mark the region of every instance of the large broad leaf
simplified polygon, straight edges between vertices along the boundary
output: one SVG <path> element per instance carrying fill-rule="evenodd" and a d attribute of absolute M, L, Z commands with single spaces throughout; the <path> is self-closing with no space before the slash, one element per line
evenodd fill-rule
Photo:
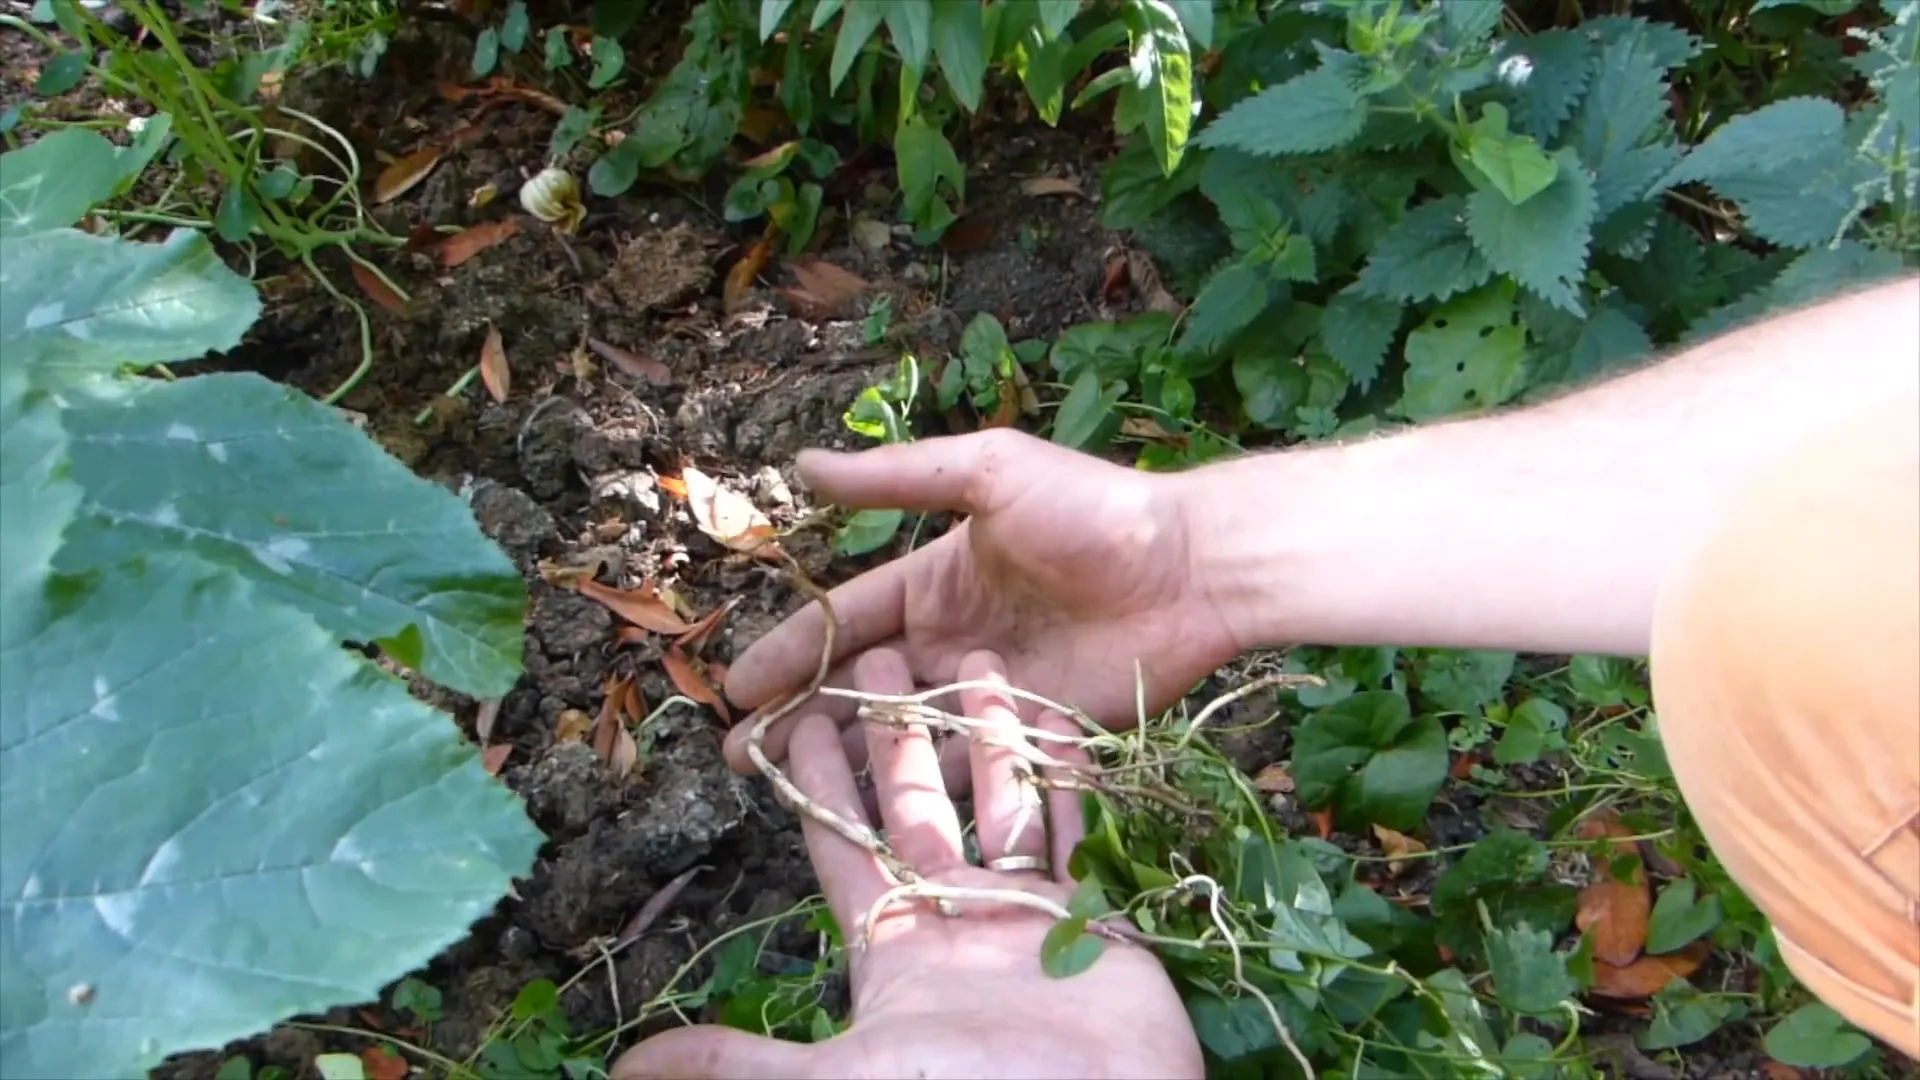
<path fill-rule="evenodd" d="M 198 357 L 210 351 L 232 348 L 260 312 L 259 298 L 249 283 L 226 270 L 206 237 L 191 230 L 178 230 L 159 243 L 137 243 L 63 229 L 9 241 L 0 266 L 0 341 L 6 342 L 6 364 L 30 364 L 38 371 L 61 369 L 102 372 Z"/>
<path fill-rule="evenodd" d="M 64 129 L 45 135 L 23 149 L 0 155 L 0 238 L 13 239 L 75 224 L 92 206 L 111 195 L 124 174 L 118 160 L 119 150 L 98 134 L 82 129 Z"/>
<path fill-rule="evenodd" d="M 299 393 L 246 373 L 181 380 L 112 382 L 74 391 L 65 423 L 72 439 L 72 471 L 86 498 L 58 562 L 62 572 L 98 570 L 150 550 L 185 550 L 254 579 L 266 595 L 293 604 L 341 639 L 382 642 L 401 661 L 435 679 L 485 697 L 510 690 L 521 668 L 524 590 L 509 559 L 481 535 L 469 508 L 450 492 L 423 482 L 336 413 Z"/>
<path fill-rule="evenodd" d="M 403 683 L 345 652 L 312 619 L 273 601 L 239 576 L 191 557 L 138 558 L 107 575 L 55 579 L 45 597 L 51 620 L 0 651 L 0 930 L 0 1073 L 11 1076 L 128 1076 L 179 1050 L 218 1046 L 285 1016 L 365 999 L 457 940 L 530 865 L 541 838 L 452 723 L 409 695 Z"/>

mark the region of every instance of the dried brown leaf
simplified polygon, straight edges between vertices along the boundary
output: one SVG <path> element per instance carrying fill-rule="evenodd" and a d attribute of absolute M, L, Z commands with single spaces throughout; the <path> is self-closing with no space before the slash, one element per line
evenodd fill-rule
<path fill-rule="evenodd" d="M 616 780 L 624 780 L 631 774 L 639 759 L 639 751 L 637 742 L 624 724 L 616 725 L 616 733 L 612 749 L 607 762 Z"/>
<path fill-rule="evenodd" d="M 440 258 L 443 266 L 449 268 L 457 267 L 487 249 L 520 233 L 519 220 L 513 216 L 501 220 L 479 224 L 447 237 L 439 244 Z"/>
<path fill-rule="evenodd" d="M 1269 794 L 1284 794 L 1293 792 L 1295 788 L 1295 781 L 1285 763 L 1276 762 L 1263 767 L 1252 780 L 1256 789 Z"/>
<path fill-rule="evenodd" d="M 733 596 L 712 612 L 698 621 L 672 643 L 696 657 L 730 612 L 740 601 L 740 596 Z"/>
<path fill-rule="evenodd" d="M 476 143 L 486 136 L 488 129 L 483 125 L 468 123 L 454 130 L 447 138 L 447 147 L 452 148 L 458 148 Z"/>
<path fill-rule="evenodd" d="M 410 1067 L 405 1059 L 382 1046 L 373 1046 L 362 1050 L 359 1055 L 366 1080 L 403 1080 L 410 1073 Z"/>
<path fill-rule="evenodd" d="M 372 194 L 372 202 L 377 205 L 392 201 L 424 180 L 441 160 L 444 151 L 441 146 L 435 145 L 418 150 L 397 159 L 387 166 L 376 179 Z"/>
<path fill-rule="evenodd" d="M 609 553 L 603 548 L 596 548 L 570 555 L 564 560 L 542 559 L 536 567 L 541 579 L 552 586 L 573 588 L 582 580 L 591 580 L 609 565 Z"/>
<path fill-rule="evenodd" d="M 1650 997 L 1678 978 L 1687 978 L 1697 971 L 1710 952 L 1710 946 L 1703 940 L 1697 940 L 1676 953 L 1656 956 L 1645 955 L 1626 965 L 1616 965 L 1596 957 L 1594 962 L 1595 984 L 1589 992 L 1596 996 L 1620 1000 L 1638 1000 Z"/>
<path fill-rule="evenodd" d="M 1371 828 L 1384 853 L 1390 858 L 1387 864 L 1389 876 L 1398 877 L 1409 864 L 1405 857 L 1422 853 L 1428 850 L 1424 843 L 1375 823 Z"/>
<path fill-rule="evenodd" d="M 696 468 L 689 466 L 682 470 L 682 478 L 695 522 L 702 531 L 725 546 L 737 551 L 752 551 L 764 545 L 766 536 L 771 535 L 771 523 L 745 495 L 726 487 Z"/>
<path fill-rule="evenodd" d="M 555 731 L 555 740 L 561 743 L 582 742 L 593 729 L 594 719 L 582 710 L 576 709 L 568 709 L 561 712 L 556 720 Z"/>
<path fill-rule="evenodd" d="M 495 92 L 504 96 L 541 109 L 559 117 L 565 117 L 569 107 L 563 101 L 552 95 L 534 88 L 521 86 L 504 77 L 495 77 L 490 84 Z"/>
<path fill-rule="evenodd" d="M 490 738 L 503 702 L 503 698 L 489 698 L 481 701 L 476 712 L 475 727 L 477 741 L 484 747 L 490 743 Z"/>
<path fill-rule="evenodd" d="M 847 305 L 870 286 L 867 281 L 852 273 L 821 259 L 808 258 L 793 260 L 790 265 L 802 289 L 826 310 L 837 313 L 845 310 Z"/>
<path fill-rule="evenodd" d="M 1603 853 L 1594 859 L 1594 881 L 1581 891 L 1575 918 L 1576 927 L 1593 935 L 1595 958 L 1617 966 L 1630 965 L 1643 951 L 1648 933 L 1652 902 L 1651 891 L 1636 845 L 1613 839 L 1602 846 Z M 1590 819 L 1582 823 L 1581 832 L 1596 838 L 1600 835 L 1620 835 L 1626 827 L 1617 821 Z M 1615 874 L 1615 863 L 1628 862 L 1628 880 L 1621 881 Z"/>
<path fill-rule="evenodd" d="M 497 327 L 490 324 L 480 356 L 479 365 L 481 377 L 487 389 L 496 402 L 503 403 L 508 399 L 511 383 L 511 375 L 504 348 L 502 337 Z"/>
<path fill-rule="evenodd" d="M 691 628 L 678 617 L 649 583 L 633 590 L 621 590 L 589 580 L 575 582 L 575 590 L 603 605 L 616 614 L 637 626 L 662 635 L 677 635 L 686 633 Z"/>
<path fill-rule="evenodd" d="M 1127 273 L 1136 294 L 1143 300 L 1146 307 L 1150 310 L 1178 316 L 1184 309 L 1184 305 L 1165 288 L 1152 257 L 1144 251 L 1131 251 L 1127 253 Z"/>
<path fill-rule="evenodd" d="M 500 743 L 487 748 L 483 751 L 482 758 L 483 767 L 488 774 L 498 776 L 513 751 L 513 743 Z"/>
<path fill-rule="evenodd" d="M 1130 416 L 1122 420 L 1120 428 L 1121 434 L 1154 442 L 1172 445 L 1184 445 L 1186 441 L 1185 437 L 1168 430 L 1152 417 L 1142 416 Z"/>
<path fill-rule="evenodd" d="M 745 253 L 730 270 L 723 285 L 723 310 L 728 314 L 734 313 L 743 305 L 756 280 L 764 269 L 773 249 L 773 236 L 770 232 Z"/>
<path fill-rule="evenodd" d="M 730 721 L 730 715 L 723 698 L 708 681 L 698 662 L 691 659 L 675 645 L 667 649 L 663 656 L 663 664 L 671 681 L 679 692 L 687 698 L 710 706 L 720 713 L 722 719 Z"/>
<path fill-rule="evenodd" d="M 350 260 L 350 272 L 357 286 L 379 306 L 393 314 L 401 316 L 408 315 L 407 303 L 381 277 L 357 260 Z"/>
<path fill-rule="evenodd" d="M 1076 182 L 1062 178 L 1050 177 L 1038 177 L 1024 181 L 1021 186 L 1024 193 L 1030 196 L 1064 195 L 1085 198 L 1084 193 Z"/>
<path fill-rule="evenodd" d="M 643 357 L 618 346 L 590 337 L 587 341 L 588 347 L 603 360 L 630 376 L 644 379 L 650 384 L 657 387 L 668 387 L 673 385 L 673 375 L 663 362 L 651 357 Z"/>
<path fill-rule="evenodd" d="M 626 925 L 609 948 L 610 952 L 617 953 L 635 941 L 669 909 L 673 902 L 694 878 L 707 867 L 697 866 L 680 873 L 665 886 L 656 891 Z"/>
<path fill-rule="evenodd" d="M 618 701 L 621 695 L 618 678 L 605 683 L 603 700 L 594 722 L 592 730 L 592 743 L 595 753 L 604 761 L 611 760 L 617 738 L 617 730 L 620 726 Z"/>
<path fill-rule="evenodd" d="M 992 245 L 996 233 L 991 223 L 969 220 L 961 220 L 948 228 L 937 243 L 943 252 L 950 255 L 969 254 L 983 250 Z"/>

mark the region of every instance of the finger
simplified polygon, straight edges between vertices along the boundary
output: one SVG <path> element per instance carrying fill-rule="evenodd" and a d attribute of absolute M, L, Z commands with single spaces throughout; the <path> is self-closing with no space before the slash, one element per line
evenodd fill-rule
<path fill-rule="evenodd" d="M 970 514 L 982 512 L 981 498 L 990 490 L 990 479 L 1012 452 L 1049 448 L 1053 445 L 1021 433 L 997 429 L 956 436 L 936 437 L 885 445 L 852 454 L 809 449 L 798 457 L 798 471 L 804 483 L 822 500 L 856 508 L 883 508 L 925 511 L 958 511 Z"/>
<path fill-rule="evenodd" d="M 785 761 L 789 752 L 789 743 L 796 724 L 801 717 L 818 714 L 826 716 L 843 729 L 851 725 L 859 704 L 850 698 L 816 693 L 791 709 L 786 716 L 769 727 L 762 740 L 762 750 L 776 766 Z M 757 771 L 746 751 L 747 738 L 761 713 L 751 714 L 728 730 L 723 743 L 723 753 L 733 770 L 742 775 L 754 775 Z M 832 667 L 822 686 L 851 689 L 853 685 L 853 660 L 847 660 Z M 864 746 L 861 761 L 855 768 L 864 767 Z"/>
<path fill-rule="evenodd" d="M 617 1059 L 610 1073 L 611 1080 L 760 1080 L 765 1077 L 799 1077 L 811 1075 L 812 1045 L 768 1038 L 727 1027 L 704 1025 L 671 1029 L 638 1044 Z"/>
<path fill-rule="evenodd" d="M 826 631 L 826 614 L 821 604 L 812 601 L 754 642 L 730 667 L 724 689 L 729 699 L 744 709 L 759 709 L 809 685 L 818 670 Z M 837 621 L 832 659 L 836 662 L 879 645 L 903 632 L 905 582 L 926 560 L 930 546 L 868 572 L 826 593 Z"/>
<path fill-rule="evenodd" d="M 993 860 L 1011 856 L 1048 857 L 1047 832 L 1038 790 L 1021 778 L 1032 770 L 1017 750 L 1029 746 L 1011 696 L 986 687 L 961 691 L 962 711 L 982 725 L 970 734 L 973 801 L 982 858 L 990 867 Z M 983 680 L 1005 685 L 1004 665 L 998 654 L 979 650 L 964 657 L 959 668 L 959 682 Z"/>
<path fill-rule="evenodd" d="M 1081 793 L 1077 790 L 1049 788 L 1046 801 L 1052 866 L 1056 880 L 1069 884 L 1073 883 L 1068 868 L 1073 850 L 1087 832 Z M 1090 767 L 1092 762 L 1086 750 L 1078 745 L 1048 740 L 1045 745 L 1046 753 L 1069 766 Z M 1054 710 L 1046 709 L 1037 718 L 1036 727 L 1060 735 L 1080 736 L 1085 734 L 1078 724 Z M 1075 776 L 1068 769 L 1049 766 L 1040 770 L 1043 777 L 1054 782 L 1067 782 Z"/>
<path fill-rule="evenodd" d="M 965 865 L 959 819 L 943 781 L 937 752 L 925 727 L 907 728 L 870 722 L 866 724 L 870 763 L 883 822 L 894 853 L 924 876 Z M 861 657 L 856 669 L 856 685 L 865 692 L 880 694 L 911 694 L 913 683 L 904 658 L 890 650 L 876 650 Z"/>
<path fill-rule="evenodd" d="M 972 790 L 971 765 L 968 740 L 963 735 L 953 735 L 936 742 L 946 793 L 953 799 L 965 799 Z M 874 795 L 871 775 L 868 771 L 870 762 L 865 725 L 855 724 L 841 728 L 841 739 L 849 765 L 862 792 L 865 807 L 871 818 L 877 819 L 879 815 L 877 799 Z"/>
<path fill-rule="evenodd" d="M 809 816 L 802 815 L 802 828 L 809 855 L 832 913 L 842 928 L 858 926 L 868 910 L 893 885 L 878 859 Z M 788 769 L 796 786 L 813 802 L 855 824 L 870 825 L 840 743 L 837 728 L 825 717 L 809 716 L 800 722 L 793 740 L 793 757 Z"/>

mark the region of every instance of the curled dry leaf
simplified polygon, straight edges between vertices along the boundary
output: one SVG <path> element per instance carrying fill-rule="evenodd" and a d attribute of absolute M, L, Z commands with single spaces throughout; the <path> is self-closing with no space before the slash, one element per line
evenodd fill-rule
<path fill-rule="evenodd" d="M 1676 979 L 1689 978 L 1703 963 L 1711 948 L 1705 940 L 1697 940 L 1678 952 L 1659 956 L 1645 955 L 1626 965 L 1616 965 L 1596 957 L 1594 963 L 1595 983 L 1589 992 L 1596 996 L 1619 1000 L 1638 1000 L 1650 997 Z"/>
<path fill-rule="evenodd" d="M 1375 823 L 1371 829 L 1389 860 L 1387 864 L 1390 876 L 1397 877 L 1410 865 L 1405 857 L 1422 853 L 1428 850 L 1424 843 Z"/>
<path fill-rule="evenodd" d="M 501 743 L 489 747 L 484 750 L 482 756 L 483 767 L 488 774 L 498 776 L 512 752 L 514 746 L 510 743 Z"/>
<path fill-rule="evenodd" d="M 350 272 L 356 284 L 371 300 L 390 313 L 405 317 L 408 313 L 407 303 L 381 277 L 357 260 L 350 260 Z"/>
<path fill-rule="evenodd" d="M 1084 198 L 1084 193 L 1076 182 L 1062 178 L 1050 177 L 1038 177 L 1024 181 L 1021 186 L 1024 193 L 1031 196 L 1063 195 Z"/>
<path fill-rule="evenodd" d="M 772 531 L 771 523 L 746 496 L 726 487 L 696 468 L 690 466 L 683 469 L 682 478 L 695 522 L 702 531 L 725 546 L 737 551 L 754 551 L 765 546 Z"/>
<path fill-rule="evenodd" d="M 729 271 L 723 286 L 723 311 L 728 314 L 736 312 L 743 305 L 755 282 L 767 264 L 773 249 L 773 235 L 771 231 L 743 255 Z"/>
<path fill-rule="evenodd" d="M 1295 788 L 1295 781 L 1286 765 L 1278 761 L 1263 767 L 1252 780 L 1256 789 L 1269 794 L 1285 794 L 1293 792 Z"/>
<path fill-rule="evenodd" d="M 636 940 L 667 911 L 677 897 L 698 874 L 708 868 L 701 866 L 696 866 L 681 873 L 666 885 L 655 892 L 621 931 L 608 951 L 617 953 Z"/>
<path fill-rule="evenodd" d="M 630 376 L 642 378 L 655 387 L 667 387 L 673 385 L 673 376 L 665 364 L 655 358 L 639 356 L 625 349 L 589 336 L 587 340 L 588 347 L 603 360 Z"/>
<path fill-rule="evenodd" d="M 659 595 L 650 582 L 634 590 L 616 589 L 591 580 L 583 580 L 575 583 L 576 590 L 601 604 L 634 625 L 659 634 L 677 635 L 686 633 L 690 628 Z"/>
<path fill-rule="evenodd" d="M 639 760 L 639 751 L 637 742 L 624 724 L 617 724 L 613 747 L 608 759 L 609 767 L 616 780 L 624 780 L 631 774 Z"/>
<path fill-rule="evenodd" d="M 503 698 L 489 698 L 481 701 L 476 712 L 475 727 L 477 741 L 483 748 L 489 744 L 491 735 L 503 702 Z"/>
<path fill-rule="evenodd" d="M 479 366 L 481 377 L 490 395 L 499 403 L 504 403 L 509 395 L 511 378 L 501 334 L 497 327 L 490 324 L 480 357 Z"/>
<path fill-rule="evenodd" d="M 692 655 L 698 656 L 706 643 L 723 622 L 730 611 L 738 604 L 740 597 L 736 596 L 730 598 L 718 608 L 698 621 L 672 643 Z"/>
<path fill-rule="evenodd" d="M 1139 438 L 1152 442 L 1170 445 L 1184 445 L 1187 441 L 1185 437 L 1169 431 L 1152 417 L 1142 416 L 1130 416 L 1121 421 L 1120 433 L 1126 436 Z"/>
<path fill-rule="evenodd" d="M 442 147 L 436 145 L 417 150 L 393 161 L 377 177 L 372 194 L 372 200 L 376 205 L 392 201 L 424 180 L 439 162 L 444 152 Z"/>
<path fill-rule="evenodd" d="M 556 720 L 555 731 L 555 740 L 560 743 L 583 742 L 592 729 L 595 719 L 580 709 L 568 709 L 561 712 Z"/>
<path fill-rule="evenodd" d="M 520 226 L 517 218 L 510 217 L 473 226 L 446 238 L 439 244 L 440 258 L 443 266 L 450 268 L 459 266 L 481 252 L 520 233 Z"/>
<path fill-rule="evenodd" d="M 603 686 L 604 697 L 592 727 L 592 743 L 595 753 L 604 761 L 610 761 L 617 738 L 616 732 L 620 725 L 619 702 L 622 695 L 619 685 L 619 678 L 609 680 Z"/>
<path fill-rule="evenodd" d="M 685 697 L 710 706 L 720 713 L 722 719 L 730 722 L 730 713 L 722 697 L 709 682 L 697 662 L 688 657 L 678 646 L 670 646 L 663 655 L 663 665 L 675 687 Z"/>
<path fill-rule="evenodd" d="M 1143 251 L 1128 251 L 1127 256 L 1127 274 L 1133 285 L 1136 294 L 1140 296 L 1148 309 L 1177 316 L 1184 310 L 1184 306 L 1162 284 L 1160 275 L 1151 255 Z"/>

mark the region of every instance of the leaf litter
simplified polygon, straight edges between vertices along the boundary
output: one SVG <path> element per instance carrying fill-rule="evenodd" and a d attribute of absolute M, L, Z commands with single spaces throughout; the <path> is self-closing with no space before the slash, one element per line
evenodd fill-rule
<path fill-rule="evenodd" d="M 439 163 L 445 153 L 441 145 L 432 145 L 395 159 L 377 177 L 372 194 L 372 202 L 377 205 L 393 201 L 423 181 Z"/>
<path fill-rule="evenodd" d="M 667 387 L 673 385 L 673 375 L 663 362 L 651 357 L 644 357 L 596 338 L 588 337 L 587 344 L 592 352 L 627 375 L 644 379 L 654 387 Z"/>
<path fill-rule="evenodd" d="M 623 590 L 610 587 L 591 580 L 581 580 L 574 583 L 574 588 L 582 594 L 597 601 L 617 615 L 638 627 L 658 634 L 677 635 L 686 633 L 691 627 L 678 616 L 649 582 L 634 590 Z"/>
<path fill-rule="evenodd" d="M 447 268 L 458 267 L 483 251 L 516 235 L 521 231 L 518 217 L 509 217 L 496 221 L 475 225 L 445 238 L 438 245 L 442 265 Z"/>
<path fill-rule="evenodd" d="M 481 377 L 489 393 L 497 403 L 504 403 L 508 398 L 511 385 L 511 375 L 501 334 L 497 326 L 489 324 L 488 332 L 482 348 L 479 363 Z"/>

